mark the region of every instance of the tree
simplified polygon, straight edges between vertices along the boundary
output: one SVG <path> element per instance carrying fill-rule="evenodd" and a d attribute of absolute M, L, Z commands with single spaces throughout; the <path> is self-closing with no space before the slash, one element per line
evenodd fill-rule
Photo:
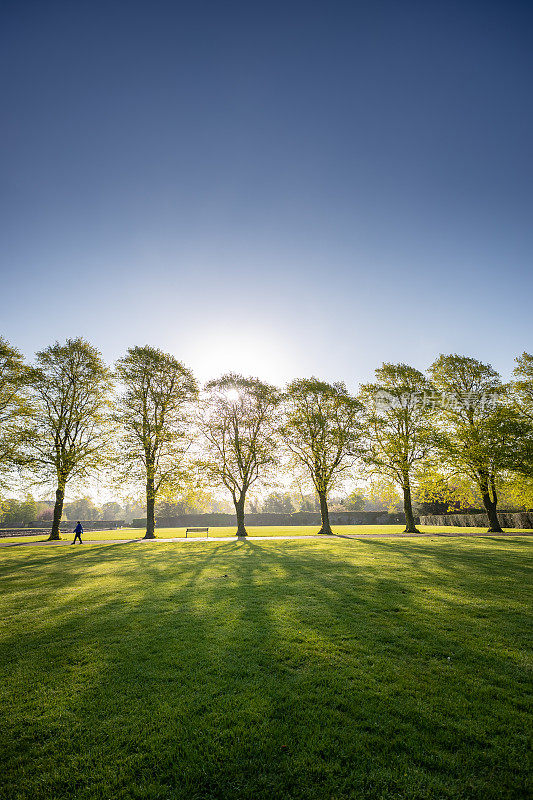
<path fill-rule="evenodd" d="M 103 504 L 101 510 L 102 520 L 117 520 L 122 519 L 123 512 L 123 508 L 119 503 L 112 501 Z"/>
<path fill-rule="evenodd" d="M 502 502 L 508 507 L 515 508 L 526 511 L 533 511 L 533 475 L 527 475 L 519 472 L 515 472 L 510 475 L 500 494 L 502 498 Z"/>
<path fill-rule="evenodd" d="M 135 519 L 137 519 L 145 515 L 145 505 L 139 500 L 130 497 L 128 498 L 122 498 L 122 510 L 121 514 L 123 519 L 130 524 Z"/>
<path fill-rule="evenodd" d="M 65 512 L 69 520 L 73 521 L 77 520 L 92 521 L 97 520 L 101 514 L 100 510 L 89 496 L 85 496 L 65 505 Z"/>
<path fill-rule="evenodd" d="M 271 492 L 263 502 L 261 511 L 265 513 L 284 513 L 289 514 L 295 511 L 290 493 Z"/>
<path fill-rule="evenodd" d="M 14 466 L 23 464 L 25 460 L 24 455 L 24 447 L 31 436 L 31 415 L 32 411 L 28 393 L 29 369 L 24 363 L 22 354 L 2 337 L 0 337 L 0 486 L 4 487 L 8 484 L 7 476 Z"/>
<path fill-rule="evenodd" d="M 110 373 L 97 350 L 82 338 L 67 340 L 65 344 L 57 343 L 36 354 L 36 365 L 31 371 L 31 385 L 35 409 L 33 416 L 35 434 L 31 441 L 31 464 L 44 480 L 54 480 L 56 487 L 54 513 L 50 540 L 60 540 L 59 526 L 62 515 L 66 485 L 73 480 L 84 480 L 106 461 L 108 432 L 107 427 L 111 385 Z"/>
<path fill-rule="evenodd" d="M 2 522 L 7 525 L 17 525 L 21 524 L 25 525 L 35 521 L 37 517 L 37 506 L 33 497 L 29 494 L 23 502 L 15 499 L 7 499 L 1 504 Z"/>
<path fill-rule="evenodd" d="M 522 355 L 516 358 L 517 365 L 514 370 L 515 379 L 512 383 L 511 386 L 521 411 L 526 416 L 533 422 L 533 356 L 525 351 Z"/>
<path fill-rule="evenodd" d="M 328 495 L 354 461 L 354 454 L 361 435 L 360 419 L 362 406 L 358 400 L 350 395 L 343 383 L 330 384 L 313 378 L 292 381 L 287 387 L 284 396 L 284 420 L 282 428 L 282 437 L 296 464 L 302 466 L 311 480 L 319 497 L 322 525 L 319 533 L 332 534 L 329 518 Z"/>
<path fill-rule="evenodd" d="M 226 487 L 231 494 L 237 518 L 237 536 L 247 536 L 244 514 L 247 491 L 259 482 L 276 463 L 277 437 L 277 411 L 279 403 L 279 394 L 276 388 L 255 378 L 230 373 L 207 383 L 200 421 L 205 443 L 205 452 L 201 465 L 209 481 Z"/>
<path fill-rule="evenodd" d="M 533 477 L 533 355 L 524 352 L 516 361 L 517 365 L 513 373 L 514 379 L 510 385 L 511 392 L 515 402 L 515 407 L 522 418 L 529 423 L 529 430 L 522 440 L 520 449 L 516 453 L 516 470 L 522 477 L 522 485 L 524 477 L 527 484 Z"/>
<path fill-rule="evenodd" d="M 53 506 L 46 506 L 42 505 L 40 509 L 38 508 L 36 516 L 36 521 L 41 525 L 52 523 L 54 514 L 54 510 Z"/>
<path fill-rule="evenodd" d="M 345 498 L 341 502 L 343 509 L 347 511 L 363 511 L 365 507 L 365 498 L 363 494 L 355 490 L 354 490 Z"/>
<path fill-rule="evenodd" d="M 117 451 L 117 462 L 128 481 L 144 480 L 146 489 L 146 512 L 147 520 L 145 539 L 155 538 L 155 503 L 159 492 L 176 487 L 183 475 L 185 452 L 188 448 L 190 432 L 187 413 L 191 403 L 197 396 L 197 384 L 191 372 L 173 356 L 150 346 L 130 348 L 124 357 L 116 363 L 116 374 L 122 385 L 122 391 L 118 398 L 114 418 L 120 427 L 121 437 Z"/>
<path fill-rule="evenodd" d="M 361 386 L 361 399 L 365 407 L 365 441 L 363 460 L 370 474 L 384 476 L 401 488 L 406 523 L 405 532 L 417 532 L 412 505 L 412 485 L 417 471 L 427 464 L 431 451 L 432 428 L 431 420 L 434 415 L 432 403 L 432 385 L 420 371 L 403 363 L 397 364 L 385 363 L 375 371 L 376 382 Z"/>
<path fill-rule="evenodd" d="M 439 417 L 440 421 L 437 441 L 441 455 L 451 471 L 465 474 L 479 490 L 489 521 L 489 532 L 502 532 L 497 512 L 498 490 L 508 471 L 516 468 L 517 452 L 522 451 L 524 436 L 528 435 L 529 426 L 517 411 L 506 402 L 503 386 L 499 375 L 492 367 L 473 358 L 456 355 L 441 355 L 429 369 L 436 387 L 441 393 Z"/>
<path fill-rule="evenodd" d="M 184 481 L 179 492 L 174 493 L 170 492 L 166 493 L 164 499 L 159 500 L 156 505 L 156 512 L 158 517 L 165 518 L 180 516 L 190 514 L 198 514 L 207 513 L 211 510 L 212 496 L 191 481 Z"/>
<path fill-rule="evenodd" d="M 298 511 L 303 512 L 316 512 L 320 511 L 320 504 L 318 496 L 315 492 L 308 494 L 304 494 L 300 492 L 299 495 Z"/>

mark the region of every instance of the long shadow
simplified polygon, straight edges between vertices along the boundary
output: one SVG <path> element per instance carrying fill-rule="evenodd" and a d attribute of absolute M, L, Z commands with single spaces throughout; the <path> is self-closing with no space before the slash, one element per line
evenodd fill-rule
<path fill-rule="evenodd" d="M 128 786 L 156 786 L 160 796 L 210 798 L 321 797 L 438 796 L 469 779 L 472 798 L 497 797 L 510 779 L 506 773 L 492 790 L 495 748 L 483 749 L 483 731 L 490 717 L 471 722 L 468 695 L 479 683 L 487 693 L 498 681 L 523 686 L 508 655 L 486 655 L 482 633 L 490 630 L 491 620 L 465 644 L 464 635 L 471 629 L 460 602 L 449 601 L 444 619 L 425 602 L 428 576 L 451 587 L 464 579 L 464 561 L 470 562 L 472 597 L 496 577 L 508 577 L 509 557 L 494 560 L 491 569 L 475 554 L 405 543 L 359 540 L 360 565 L 351 542 L 340 542 L 335 551 L 323 548 L 321 541 L 272 543 L 247 540 L 184 550 L 168 544 L 149 550 L 143 545 L 127 551 L 120 544 L 93 546 L 88 551 L 40 553 L 24 560 L 22 573 L 3 565 L 7 587 L 19 592 L 27 584 L 36 591 L 35 607 L 46 605 L 50 612 L 23 631 L 16 623 L 5 635 L 3 647 L 33 715 L 8 721 L 11 739 L 27 750 L 27 763 L 41 763 L 46 751 L 55 771 L 15 773 L 34 799 L 75 795 L 83 800 L 92 797 L 91 780 L 107 781 L 107 796 L 128 797 Z M 505 738 L 510 748 L 516 747 L 518 718 L 509 713 Z M 419 774 L 419 793 L 409 795 L 405 775 L 415 768 Z M 471 752 L 478 758 L 474 777 L 468 766 Z M 15 771 L 19 752 L 7 753 Z M 43 586 L 42 572 L 49 574 L 50 586 Z M 40 676 L 28 686 L 27 675 Z"/>

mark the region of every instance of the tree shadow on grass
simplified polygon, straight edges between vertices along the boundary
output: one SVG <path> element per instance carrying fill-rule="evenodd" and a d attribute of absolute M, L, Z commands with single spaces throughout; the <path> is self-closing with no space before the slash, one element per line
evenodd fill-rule
<path fill-rule="evenodd" d="M 521 796 L 523 712 L 518 707 L 523 687 L 508 656 L 486 649 L 486 630 L 473 628 L 461 598 L 438 611 L 428 608 L 425 590 L 464 581 L 464 568 L 457 554 L 396 542 L 340 542 L 334 549 L 321 543 L 263 543 L 244 540 L 192 550 L 165 545 L 154 549 L 105 545 L 71 555 L 39 554 L 24 560 L 23 575 L 13 570 L 4 575 L 14 593 L 29 585 L 44 613 L 26 626 L 16 624 L 6 638 L 4 653 L 12 658 L 10 739 L 14 744 L 4 758 L 24 797 L 172 797 L 179 798 L 463 797 L 467 785 L 469 798 Z M 472 598 L 498 575 L 503 580 L 514 560 L 500 555 L 488 569 L 478 557 L 470 561 Z M 496 716 L 490 704 L 500 704 Z"/>

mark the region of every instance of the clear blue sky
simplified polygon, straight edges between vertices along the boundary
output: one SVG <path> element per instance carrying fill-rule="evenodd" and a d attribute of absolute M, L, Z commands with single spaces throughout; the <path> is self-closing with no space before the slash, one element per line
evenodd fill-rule
<path fill-rule="evenodd" d="M 204 380 L 230 368 L 278 382 L 312 373 L 328 379 L 343 379 L 353 388 L 383 361 L 405 361 L 424 369 L 440 351 L 472 354 L 508 373 L 517 354 L 533 347 L 533 222 L 532 3 L 508 1 L 271 2 L 27 2 L 1 4 L 1 215 L 2 333 L 27 354 L 65 336 L 85 335 L 112 361 L 130 345 L 149 343 L 174 352 Z"/>

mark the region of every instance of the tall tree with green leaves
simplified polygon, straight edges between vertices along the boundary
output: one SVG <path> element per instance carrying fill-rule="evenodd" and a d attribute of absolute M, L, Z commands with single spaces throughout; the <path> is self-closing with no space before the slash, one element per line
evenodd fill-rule
<path fill-rule="evenodd" d="M 224 486 L 230 492 L 236 512 L 238 536 L 246 536 L 245 519 L 245 504 L 248 490 L 263 479 L 277 462 L 278 438 L 277 438 L 279 394 L 276 388 L 255 378 L 229 373 L 206 384 L 200 419 L 200 424 L 204 440 L 204 451 L 201 461 L 201 467 L 210 483 Z"/>
<path fill-rule="evenodd" d="M 76 499 L 69 503 L 64 503 L 64 512 L 70 522 L 79 520 L 92 521 L 97 520 L 101 518 L 101 511 L 96 505 L 90 496 L 86 496 Z"/>
<path fill-rule="evenodd" d="M 271 492 L 264 500 L 261 506 L 261 513 L 277 513 L 290 514 L 294 512 L 294 506 L 292 500 L 291 494 L 287 492 Z"/>
<path fill-rule="evenodd" d="M 54 481 L 56 487 L 54 513 L 50 540 L 60 540 L 60 523 L 67 484 L 74 480 L 85 480 L 104 464 L 108 453 L 110 395 L 112 384 L 110 373 L 97 350 L 82 338 L 66 340 L 65 344 L 56 343 L 36 354 L 36 361 L 30 376 L 34 410 L 32 417 L 35 435 L 31 438 L 30 452 L 33 469 L 47 481 Z"/>
<path fill-rule="evenodd" d="M 28 389 L 30 369 L 25 365 L 22 354 L 14 347 L 9 344 L 4 338 L 0 337 L 0 488 L 5 489 L 9 484 L 9 479 L 14 467 L 23 465 L 25 461 L 25 446 L 31 437 L 31 421 L 32 409 Z"/>
<path fill-rule="evenodd" d="M 517 452 L 522 451 L 524 438 L 531 427 L 509 402 L 499 374 L 489 365 L 470 357 L 455 355 L 442 355 L 433 363 L 429 371 L 435 386 L 441 394 L 437 440 L 440 454 L 451 473 L 461 474 L 472 480 L 479 490 L 489 521 L 489 532 L 502 532 L 497 512 L 499 488 L 508 472 L 516 468 Z"/>
<path fill-rule="evenodd" d="M 433 435 L 432 420 L 435 414 L 432 403 L 433 388 L 429 380 L 417 369 L 402 363 L 397 364 L 385 363 L 375 371 L 376 382 L 362 386 L 360 397 L 365 407 L 365 430 L 363 460 L 370 474 L 384 476 L 395 483 L 402 491 L 406 526 L 404 532 L 417 532 L 412 504 L 413 484 L 431 456 Z"/>
<path fill-rule="evenodd" d="M 28 524 L 36 521 L 37 517 L 37 505 L 34 499 L 31 495 L 27 495 L 24 501 L 10 498 L 3 501 L 0 505 L 0 519 L 4 524 L 11 525 Z"/>
<path fill-rule="evenodd" d="M 525 352 L 516 359 L 516 366 L 513 373 L 513 379 L 510 384 L 511 396 L 514 401 L 514 406 L 523 420 L 528 423 L 529 429 L 522 439 L 521 446 L 516 452 L 516 470 L 515 483 L 525 488 L 533 485 L 533 355 Z"/>
<path fill-rule="evenodd" d="M 516 366 L 513 373 L 514 378 L 511 384 L 511 388 L 518 404 L 520 411 L 533 422 L 533 355 L 523 351 L 522 355 L 516 358 Z"/>
<path fill-rule="evenodd" d="M 341 504 L 344 510 L 349 511 L 364 511 L 366 503 L 364 495 L 361 491 L 353 490 L 348 496 L 341 500 Z"/>
<path fill-rule="evenodd" d="M 155 539 L 155 504 L 158 497 L 165 490 L 175 490 L 184 476 L 185 468 L 184 459 L 191 440 L 190 409 L 197 396 L 197 384 L 191 371 L 172 355 L 147 345 L 130 348 L 116 364 L 116 373 L 120 386 L 114 416 L 120 432 L 117 449 L 117 462 L 126 482 L 145 482 L 147 519 L 145 538 Z"/>
<path fill-rule="evenodd" d="M 361 435 L 361 403 L 350 394 L 343 383 L 330 384 L 313 378 L 295 380 L 288 384 L 283 398 L 284 418 L 281 431 L 283 440 L 295 463 L 305 470 L 319 497 L 321 516 L 320 534 L 332 534 L 328 506 L 328 495 L 339 483 L 347 470 L 353 466 Z"/>

